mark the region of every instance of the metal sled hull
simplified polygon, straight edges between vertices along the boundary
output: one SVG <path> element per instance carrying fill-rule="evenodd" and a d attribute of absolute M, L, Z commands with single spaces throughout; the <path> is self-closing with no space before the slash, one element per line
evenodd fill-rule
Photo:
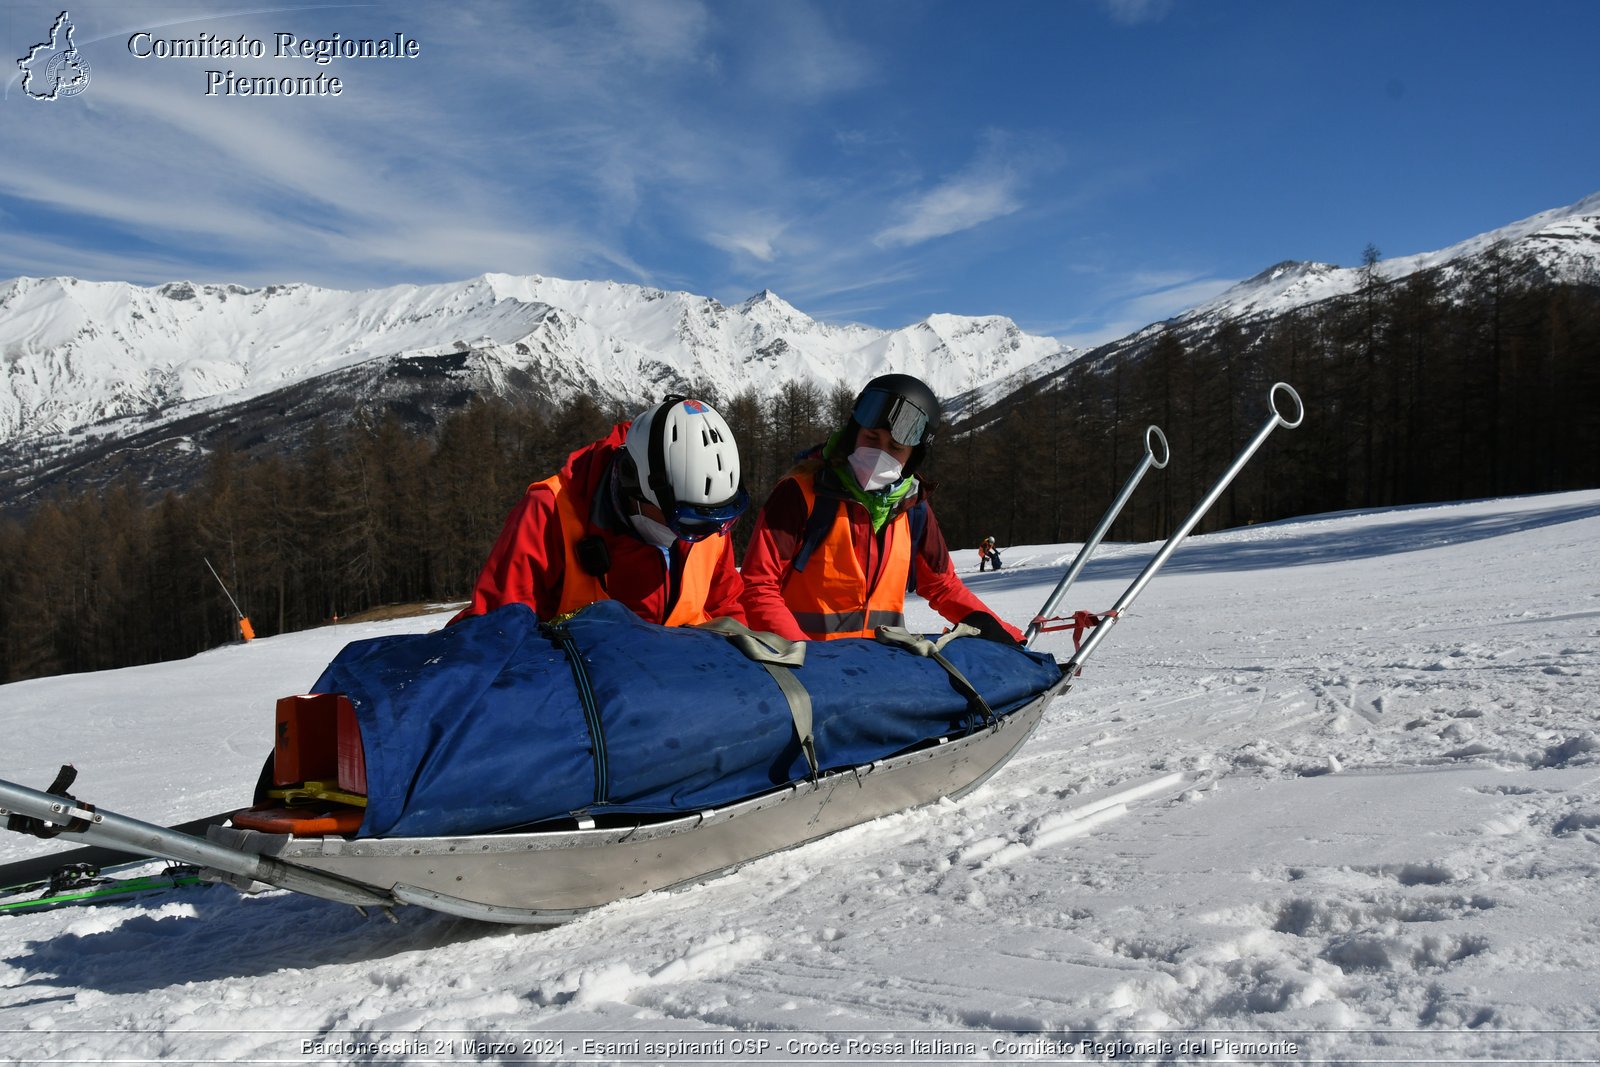
<path fill-rule="evenodd" d="M 972 735 L 793 785 L 724 808 L 636 826 L 450 837 L 365 839 L 301 838 L 214 826 L 207 836 L 219 846 L 265 856 L 366 887 L 395 900 L 469 918 L 509 923 L 554 925 L 618 900 L 705 879 L 736 866 L 882 816 L 972 791 L 1003 765 L 1033 733 L 1051 700 L 1066 687 L 1059 684 L 992 726 Z"/>

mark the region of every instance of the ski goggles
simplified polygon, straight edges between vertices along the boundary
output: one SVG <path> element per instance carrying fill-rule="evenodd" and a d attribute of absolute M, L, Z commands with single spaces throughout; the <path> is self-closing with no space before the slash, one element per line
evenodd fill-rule
<path fill-rule="evenodd" d="M 904 447 L 918 447 L 930 436 L 927 431 L 930 416 L 905 396 L 881 389 L 867 389 L 857 400 L 852 416 L 856 424 L 863 429 L 887 429 L 895 443 Z"/>
<path fill-rule="evenodd" d="M 677 504 L 668 516 L 666 525 L 683 541 L 696 542 L 719 533 L 726 533 L 749 505 L 749 494 L 742 486 L 737 494 L 729 501 L 719 505 L 709 506 L 705 505 Z"/>

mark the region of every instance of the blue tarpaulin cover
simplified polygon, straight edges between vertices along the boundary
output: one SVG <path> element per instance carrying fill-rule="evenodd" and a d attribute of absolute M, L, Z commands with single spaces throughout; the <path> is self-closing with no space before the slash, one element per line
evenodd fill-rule
<path fill-rule="evenodd" d="M 511 605 L 428 634 L 373 639 L 349 644 L 327 668 L 312 691 L 347 694 L 357 714 L 366 764 L 368 804 L 359 836 L 433 836 L 484 833 L 571 814 L 686 812 L 721 806 L 806 777 L 809 772 L 786 700 L 775 680 L 720 633 L 650 624 L 615 602 L 602 600 L 555 627 L 544 627 L 526 605 Z M 809 643 L 796 676 L 811 694 L 816 753 L 822 770 L 864 764 L 928 739 L 974 728 L 980 721 L 937 661 L 865 638 Z M 972 637 L 950 641 L 943 652 L 1000 715 L 1014 710 L 1061 678 L 1051 657 Z"/>

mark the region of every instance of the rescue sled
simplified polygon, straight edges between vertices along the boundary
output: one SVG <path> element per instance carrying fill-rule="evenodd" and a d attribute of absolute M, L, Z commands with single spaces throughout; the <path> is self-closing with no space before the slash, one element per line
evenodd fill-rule
<path fill-rule="evenodd" d="M 1166 438 L 1151 426 L 1142 461 L 1028 629 L 1027 636 L 1073 627 L 1082 639 L 1065 665 L 1037 652 L 985 640 L 966 626 L 933 638 L 893 630 L 868 638 L 798 645 L 724 625 L 693 632 L 654 627 L 609 601 L 548 625 L 519 605 L 428 635 L 356 643 L 341 652 L 315 688 L 323 695 L 279 704 L 279 739 L 253 805 L 202 838 L 105 811 L 66 795 L 0 781 L 0 806 L 13 830 L 85 841 L 202 867 L 205 877 L 244 889 L 260 883 L 368 909 L 407 904 L 489 922 L 553 925 L 621 899 L 690 883 L 881 816 L 978 789 L 1022 746 L 1116 621 L 1275 428 L 1299 426 L 1304 411 L 1293 389 L 1279 382 L 1269 393 L 1270 419 L 1107 613 L 1052 615 L 1147 469 L 1167 465 Z M 1279 390 L 1294 403 L 1292 418 L 1278 412 Z M 684 679 L 718 679 L 687 692 Z"/>

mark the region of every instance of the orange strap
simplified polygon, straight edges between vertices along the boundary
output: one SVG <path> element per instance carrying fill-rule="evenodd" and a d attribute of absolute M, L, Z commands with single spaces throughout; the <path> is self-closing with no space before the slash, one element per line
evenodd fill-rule
<path fill-rule="evenodd" d="M 1038 632 L 1053 632 L 1072 629 L 1075 650 L 1080 647 L 1083 634 L 1090 628 L 1098 626 L 1103 621 L 1117 617 L 1117 613 L 1113 611 L 1098 614 L 1093 612 L 1080 610 L 1069 617 L 1063 616 L 1046 618 L 1038 617 L 1031 621 L 1037 628 Z M 1053 623 L 1060 625 L 1049 625 Z"/>

